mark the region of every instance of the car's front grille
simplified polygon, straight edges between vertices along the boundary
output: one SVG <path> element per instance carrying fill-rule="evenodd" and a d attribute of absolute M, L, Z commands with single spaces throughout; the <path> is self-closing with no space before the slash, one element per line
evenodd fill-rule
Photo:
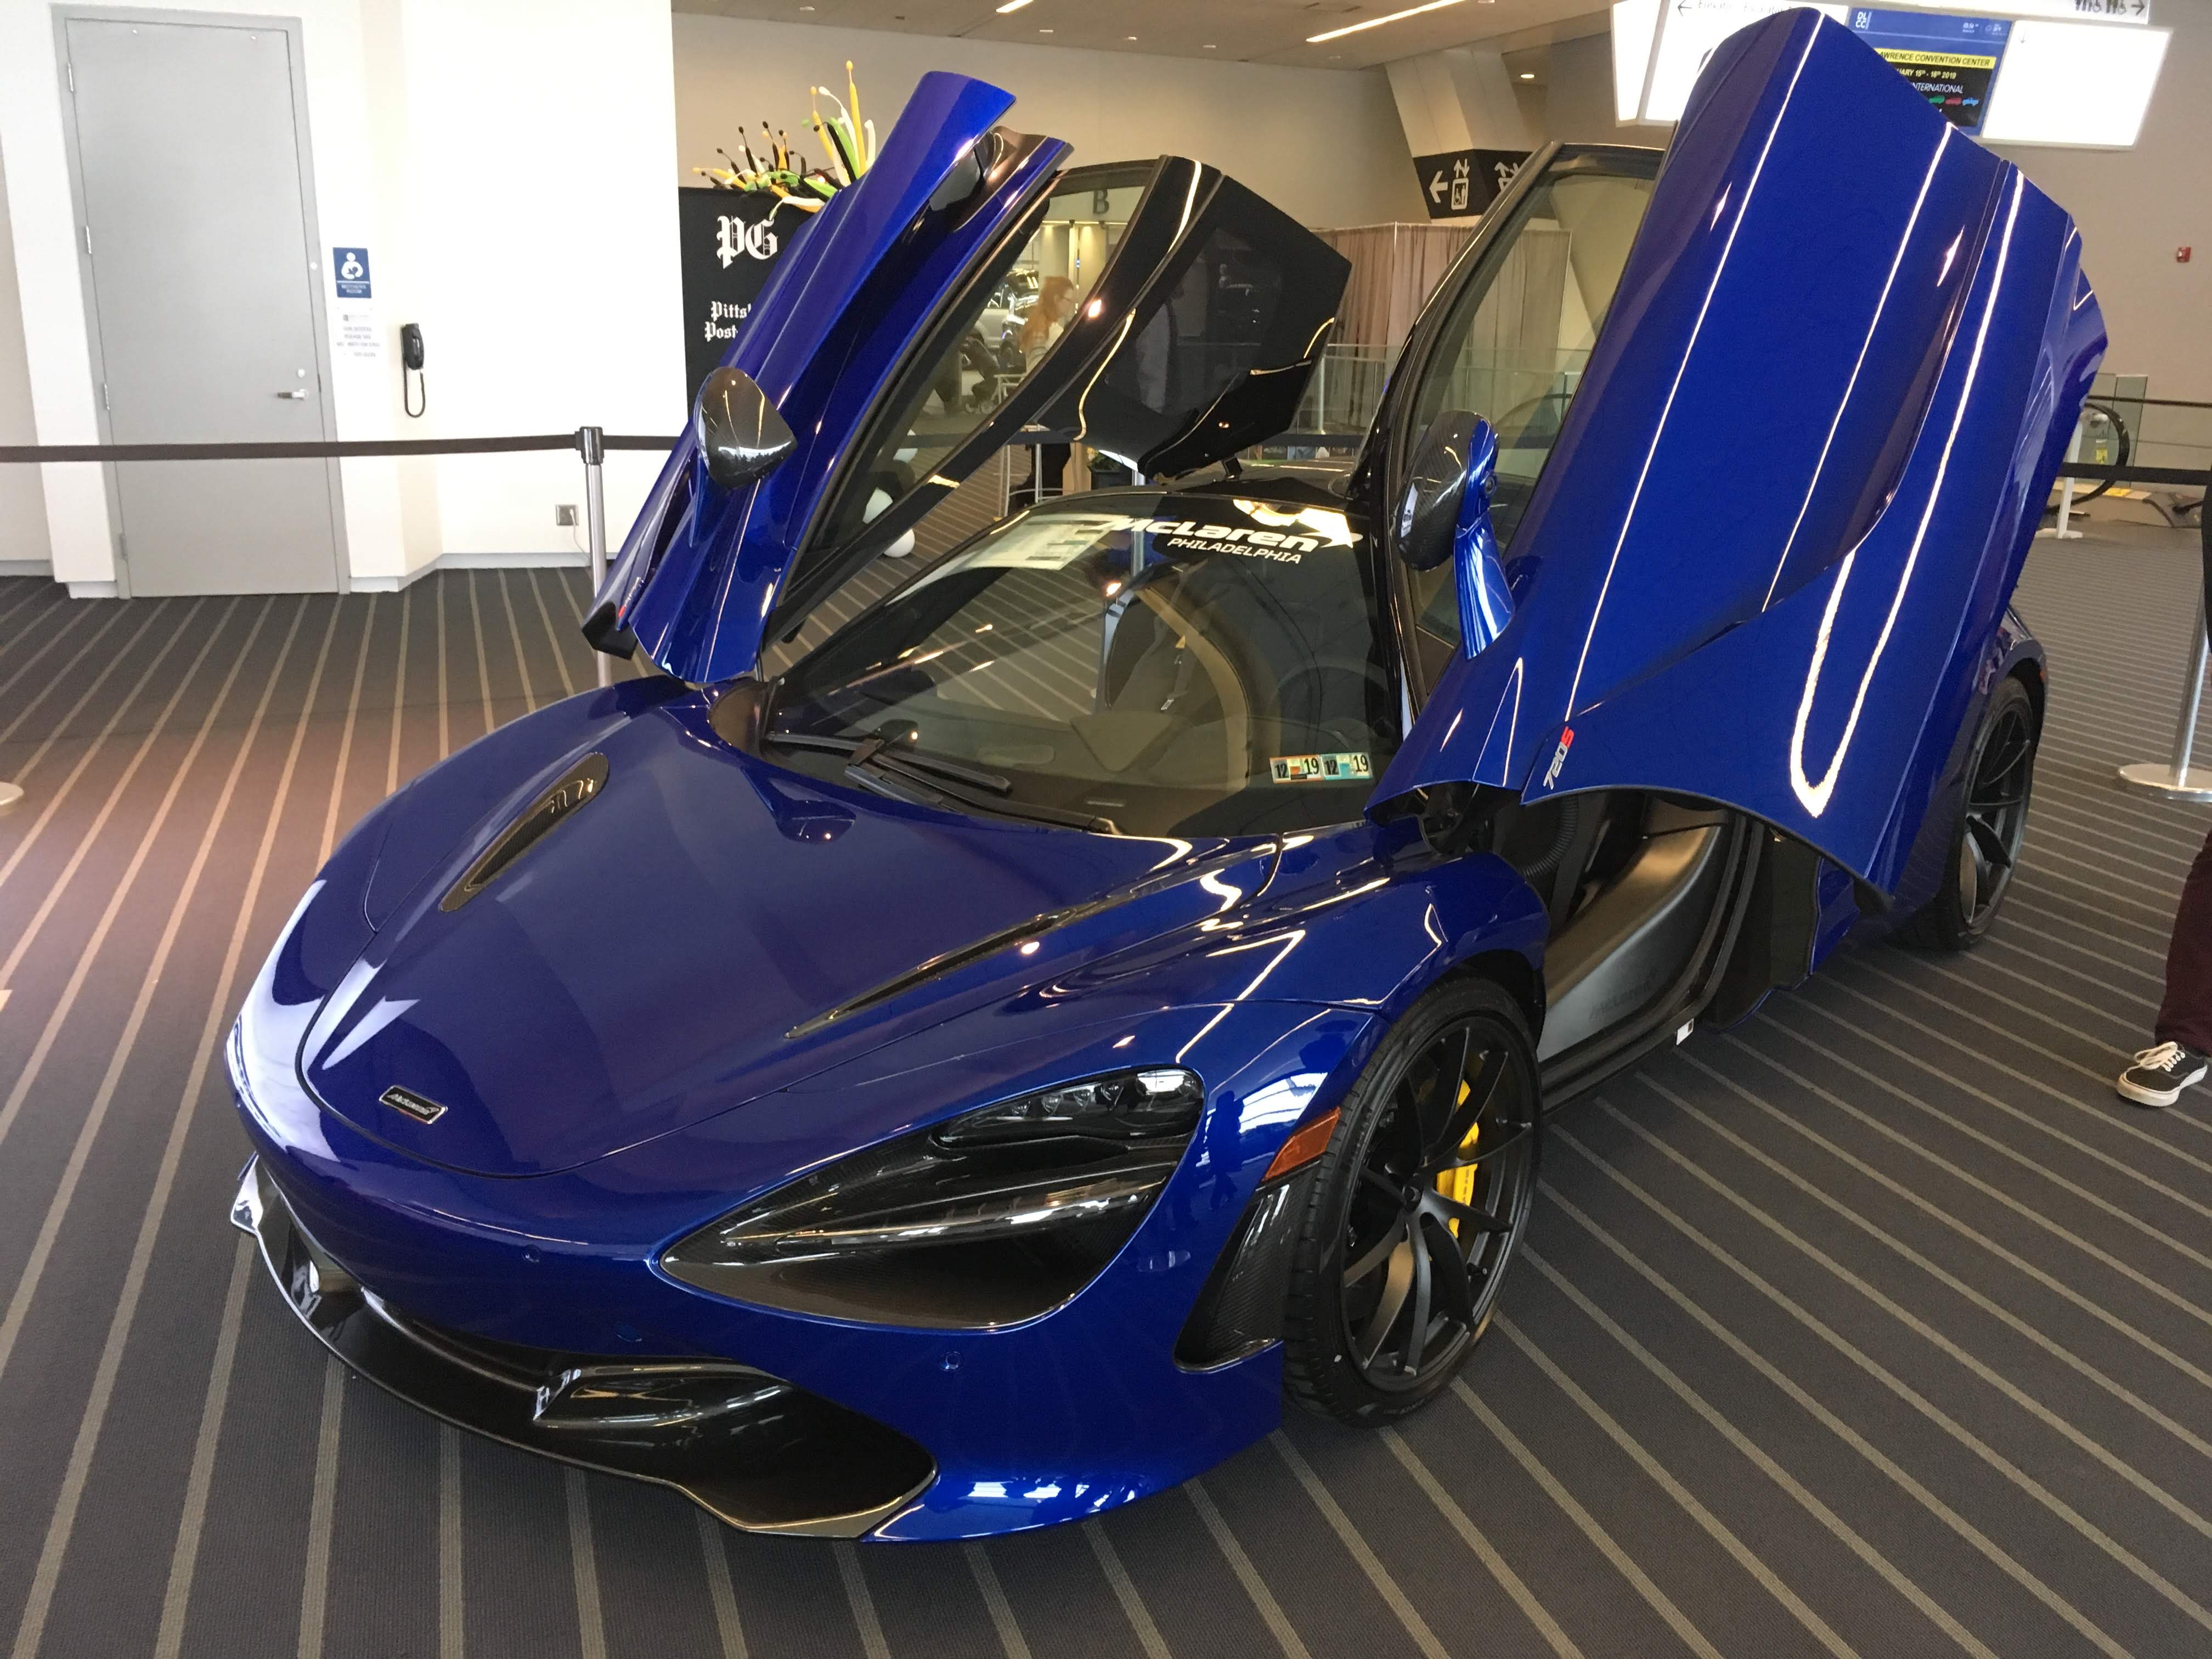
<path fill-rule="evenodd" d="M 934 1462 L 923 1449 L 890 1427 L 736 1361 L 689 1356 L 613 1359 L 483 1339 L 429 1322 L 388 1304 L 307 1234 L 261 1159 L 246 1168 L 232 1219 L 256 1237 L 271 1274 L 300 1321 L 354 1370 L 412 1404 L 465 1428 L 562 1460 L 679 1488 L 726 1522 L 749 1529 L 858 1537 L 902 1511 L 934 1476 Z"/>

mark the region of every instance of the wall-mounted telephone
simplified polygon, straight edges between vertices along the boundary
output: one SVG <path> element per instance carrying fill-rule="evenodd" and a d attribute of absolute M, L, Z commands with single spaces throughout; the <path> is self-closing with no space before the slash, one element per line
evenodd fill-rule
<path fill-rule="evenodd" d="M 400 331 L 400 347 L 403 368 L 403 409 L 410 418 L 420 418 L 427 409 L 427 382 L 422 374 L 425 359 L 423 335 L 419 324 L 409 323 L 402 325 Z M 421 392 L 421 402 L 416 404 L 410 390 L 406 377 L 410 373 L 416 376 L 416 388 Z"/>

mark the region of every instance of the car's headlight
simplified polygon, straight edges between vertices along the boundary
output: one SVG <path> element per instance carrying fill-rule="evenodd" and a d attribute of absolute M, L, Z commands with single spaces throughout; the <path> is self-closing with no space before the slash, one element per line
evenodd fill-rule
<path fill-rule="evenodd" d="M 771 1193 L 678 1242 L 661 1259 L 671 1277 L 719 1295 L 759 1304 L 855 1320 L 947 1328 L 984 1328 L 1034 1317 L 1067 1300 L 1092 1279 L 1133 1232 L 1180 1160 L 1197 1122 L 1204 1096 L 1199 1079 L 1181 1068 L 1133 1068 L 1002 1101 L 839 1160 Z"/>

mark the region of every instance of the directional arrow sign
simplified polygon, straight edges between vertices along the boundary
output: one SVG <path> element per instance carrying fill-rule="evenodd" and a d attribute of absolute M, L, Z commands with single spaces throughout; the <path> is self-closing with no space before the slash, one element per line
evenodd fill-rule
<path fill-rule="evenodd" d="M 1476 216 L 1486 210 L 1528 156 L 1528 151 L 1471 149 L 1413 157 L 1428 216 L 1433 220 Z"/>

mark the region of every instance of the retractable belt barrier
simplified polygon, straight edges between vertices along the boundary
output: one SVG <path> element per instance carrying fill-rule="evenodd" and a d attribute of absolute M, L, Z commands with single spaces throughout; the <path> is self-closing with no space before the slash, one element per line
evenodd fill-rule
<path fill-rule="evenodd" d="M 674 436 L 611 434 L 588 425 L 572 433 L 468 439 L 308 442 L 0 446 L 0 465 L 133 461 L 383 458 L 575 450 L 585 468 L 590 569 L 595 592 L 608 568 L 602 462 L 607 451 L 666 452 L 679 441 Z M 2212 771 L 2191 766 L 2209 653 L 2206 617 L 2212 611 L 2212 520 L 2200 500 L 2197 509 L 2203 549 L 2203 589 L 2170 762 L 2133 763 L 2118 769 L 2123 787 L 2166 799 L 2212 802 Z M 2212 470 L 2082 463 L 2071 459 L 2056 474 L 2060 480 L 2197 487 L 2212 495 Z M 1356 445 L 1362 440 L 1352 434 L 1296 434 L 1277 442 Z M 0 781 L 0 814 L 22 799 L 20 787 Z M 2180 400 L 2130 399 L 2131 403 L 2176 407 L 2209 407 Z M 599 684 L 610 684 L 611 666 L 603 654 L 597 659 Z"/>
<path fill-rule="evenodd" d="M 0 463 L 36 464 L 146 461 L 389 458 L 575 450 L 584 465 L 589 558 L 592 587 L 595 593 L 607 573 L 607 546 L 603 480 L 603 456 L 609 450 L 665 452 L 679 441 L 674 436 L 610 434 L 588 425 L 571 433 L 467 439 L 360 441 L 355 441 L 0 446 Z M 20 788 L 0 782 L 0 814 L 21 799 Z M 599 684 L 611 684 L 611 665 L 605 655 L 595 653 Z"/>
<path fill-rule="evenodd" d="M 2212 617 L 2212 513 L 2206 510 L 2212 494 L 2212 472 L 2161 468 L 2129 470 L 2122 481 L 2193 484 L 2208 490 L 2197 504 L 2203 563 L 2199 616 L 2185 678 L 2170 760 L 2128 763 L 2118 769 L 2119 782 L 2129 790 L 2167 799 L 2203 803 L 2212 802 L 2212 770 L 2191 768 L 2196 731 L 2203 701 L 2205 674 L 2212 644 L 2208 644 L 2208 617 Z"/>

